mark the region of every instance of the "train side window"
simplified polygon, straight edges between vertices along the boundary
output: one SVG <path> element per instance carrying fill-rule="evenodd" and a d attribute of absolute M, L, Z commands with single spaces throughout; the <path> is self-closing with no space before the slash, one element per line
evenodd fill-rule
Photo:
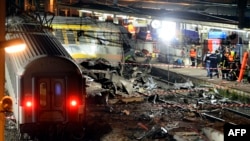
<path fill-rule="evenodd" d="M 63 102 L 63 97 L 62 84 L 60 82 L 56 82 L 54 86 L 55 98 L 54 100 L 55 106 L 60 107 L 58 106 L 62 106 Z"/>
<path fill-rule="evenodd" d="M 47 99 L 46 101 L 47 97 L 46 98 L 47 94 L 47 87 L 46 83 L 42 82 L 42 84 L 41 82 L 39 86 L 40 98 L 40 106 L 41 106 L 45 107 L 47 104 Z"/>

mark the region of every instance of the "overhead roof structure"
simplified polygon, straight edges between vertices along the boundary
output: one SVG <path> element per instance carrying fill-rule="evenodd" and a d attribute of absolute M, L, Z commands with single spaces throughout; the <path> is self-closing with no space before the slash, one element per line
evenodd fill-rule
<path fill-rule="evenodd" d="M 138 15 L 149 16 L 153 18 L 172 18 L 182 20 L 200 21 L 205 22 L 210 22 L 236 25 L 240 28 L 250 28 L 250 0 L 104 0 L 83 0 L 76 3 L 70 4 L 65 4 L 61 3 L 60 6 L 68 6 L 80 9 L 83 8 L 88 9 L 103 10 L 113 12 L 124 13 Z"/>

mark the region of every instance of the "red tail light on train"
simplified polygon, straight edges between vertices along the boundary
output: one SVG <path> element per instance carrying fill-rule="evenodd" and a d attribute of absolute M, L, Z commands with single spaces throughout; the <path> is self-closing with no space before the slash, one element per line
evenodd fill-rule
<path fill-rule="evenodd" d="M 80 102 L 78 98 L 75 96 L 71 96 L 73 97 L 70 97 L 68 101 L 68 105 L 72 108 L 74 108 L 78 107 L 80 103 L 78 102 Z"/>
<path fill-rule="evenodd" d="M 27 98 L 26 96 L 23 102 L 23 105 L 28 108 L 30 108 L 34 106 L 34 104 L 32 99 L 29 95 Z"/>
<path fill-rule="evenodd" d="M 33 103 L 32 105 L 32 101 L 27 100 L 25 103 L 25 106 L 28 107 L 32 107 Z"/>
<path fill-rule="evenodd" d="M 77 100 L 73 99 L 70 101 L 70 106 L 75 107 L 79 104 L 78 103 Z"/>

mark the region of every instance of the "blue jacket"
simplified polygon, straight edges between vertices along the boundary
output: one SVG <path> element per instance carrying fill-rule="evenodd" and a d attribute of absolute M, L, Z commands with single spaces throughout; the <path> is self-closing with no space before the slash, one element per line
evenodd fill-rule
<path fill-rule="evenodd" d="M 205 63 L 209 62 L 210 64 L 209 56 L 212 54 L 208 52 L 208 53 L 205 54 L 203 60 L 203 62 L 207 62 Z"/>
<path fill-rule="evenodd" d="M 218 60 L 217 55 L 214 53 L 209 56 L 210 64 L 210 68 L 217 68 Z"/>

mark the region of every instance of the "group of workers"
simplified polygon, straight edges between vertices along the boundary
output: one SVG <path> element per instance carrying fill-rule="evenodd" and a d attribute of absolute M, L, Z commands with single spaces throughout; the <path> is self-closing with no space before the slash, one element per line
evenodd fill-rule
<path fill-rule="evenodd" d="M 207 77 L 210 77 L 210 79 L 213 79 L 213 76 L 217 76 L 218 79 L 220 75 L 221 76 L 223 80 L 224 79 L 228 80 L 233 81 L 237 80 L 240 70 L 240 59 L 239 54 L 237 54 L 233 47 L 229 48 L 230 47 L 221 47 L 221 48 L 215 51 L 207 51 L 203 58 L 203 61 L 206 67 L 207 73 Z"/>
<path fill-rule="evenodd" d="M 203 58 L 202 60 L 205 65 L 207 72 L 207 78 L 208 76 L 211 80 L 215 76 L 218 78 L 220 78 L 228 80 L 233 81 L 237 80 L 240 72 L 241 66 L 240 58 L 239 53 L 236 52 L 235 46 L 221 46 L 216 50 L 211 50 L 213 51 L 208 50 L 203 56 Z M 194 67 L 196 66 L 197 57 L 197 53 L 196 48 L 191 48 L 189 52 L 189 54 L 191 62 L 191 66 Z M 146 54 L 150 54 L 149 53 L 147 50 L 143 49 L 141 53 L 147 56 Z M 182 54 L 180 55 L 185 56 L 185 51 L 183 47 Z M 152 59 L 151 55 L 149 55 L 150 60 Z"/>

